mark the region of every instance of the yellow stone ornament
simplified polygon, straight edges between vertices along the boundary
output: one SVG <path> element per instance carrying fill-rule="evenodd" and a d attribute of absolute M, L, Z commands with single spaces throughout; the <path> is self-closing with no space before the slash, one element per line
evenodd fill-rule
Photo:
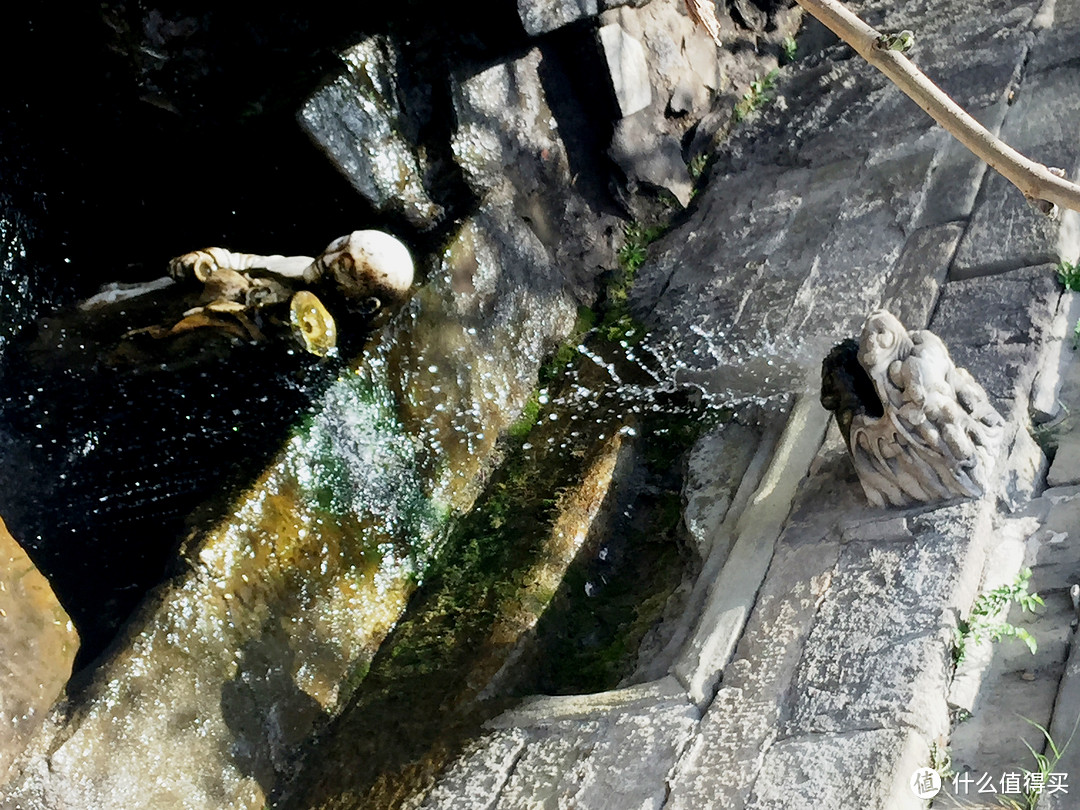
<path fill-rule="evenodd" d="M 336 325 L 333 318 L 316 295 L 308 291 L 299 291 L 292 298 L 290 304 L 291 324 L 307 351 L 317 356 L 325 356 L 336 347 Z"/>

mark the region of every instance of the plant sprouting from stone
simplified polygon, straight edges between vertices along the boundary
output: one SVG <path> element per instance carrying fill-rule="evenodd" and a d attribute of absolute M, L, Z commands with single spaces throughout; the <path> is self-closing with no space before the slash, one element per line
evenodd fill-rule
<path fill-rule="evenodd" d="M 703 174 L 708 162 L 708 154 L 702 153 L 691 159 L 687 165 L 688 172 L 692 180 L 696 182 L 700 179 Z"/>
<path fill-rule="evenodd" d="M 662 235 L 668 228 L 664 225 L 647 226 L 636 222 L 627 225 L 624 229 L 625 242 L 618 252 L 619 267 L 611 276 L 606 288 L 602 319 L 598 327 L 599 334 L 606 340 L 616 344 L 643 331 L 628 310 L 629 295 L 639 269 L 647 257 L 648 246 Z"/>
<path fill-rule="evenodd" d="M 625 277 L 620 285 L 626 287 L 621 292 L 625 295 L 633 281 L 633 277 L 647 256 L 647 247 L 667 230 L 662 226 L 645 226 L 637 222 L 626 225 L 624 229 L 625 241 L 618 254 L 619 263 Z M 609 289 L 609 298 L 614 290 Z"/>
<path fill-rule="evenodd" d="M 930 767 L 937 772 L 943 781 L 949 779 L 954 775 L 955 771 L 952 765 L 951 754 L 944 740 L 940 738 L 930 744 Z"/>
<path fill-rule="evenodd" d="M 1045 605 L 1043 600 L 1038 594 L 1027 591 L 1032 573 L 1030 568 L 1023 568 L 1012 584 L 1000 586 L 983 594 L 976 599 L 966 620 L 960 620 L 955 630 L 954 660 L 958 666 L 965 659 L 969 644 L 978 644 L 985 640 L 996 642 L 1007 637 L 1014 637 L 1024 642 L 1033 655 L 1037 650 L 1037 641 L 1026 629 L 1010 624 L 1004 615 L 1011 604 L 1018 604 L 1024 612 L 1034 612 L 1037 607 Z"/>
<path fill-rule="evenodd" d="M 783 59 L 783 63 L 786 64 L 796 61 L 798 49 L 797 43 L 794 37 L 789 35 L 783 39 L 780 45 L 781 52 Z"/>
<path fill-rule="evenodd" d="M 1072 263 L 1066 260 L 1064 260 L 1059 263 L 1057 270 L 1057 275 L 1059 280 L 1068 291 L 1080 291 L 1080 263 Z M 1078 320 L 1073 329 L 1073 350 L 1080 348 L 1080 320 Z"/>
<path fill-rule="evenodd" d="M 740 122 L 767 103 L 772 100 L 779 69 L 774 69 L 764 76 L 760 76 L 751 81 L 749 88 L 742 98 L 736 105 L 734 110 L 733 119 L 736 123 Z"/>
<path fill-rule="evenodd" d="M 1024 791 L 1020 799 L 1002 795 L 997 796 L 999 803 L 1010 810 L 1035 810 L 1043 793 L 1049 789 L 1053 790 L 1054 778 L 1062 776 L 1055 770 L 1075 735 L 1079 717 L 1068 739 L 1059 747 L 1046 728 L 1040 724 L 1025 717 L 1020 718 L 1038 730 L 1046 740 L 1046 753 L 1038 752 L 1024 739 L 1024 744 L 1028 749 L 1035 761 L 1035 769 L 1022 769 Z"/>
<path fill-rule="evenodd" d="M 1068 291 L 1080 291 L 1080 263 L 1075 264 L 1064 260 L 1059 263 L 1057 270 L 1058 279 Z"/>

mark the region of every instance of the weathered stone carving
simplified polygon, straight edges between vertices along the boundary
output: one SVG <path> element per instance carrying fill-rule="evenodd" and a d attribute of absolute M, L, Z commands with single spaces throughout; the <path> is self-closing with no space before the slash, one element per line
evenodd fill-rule
<path fill-rule="evenodd" d="M 847 340 L 835 347 L 823 363 L 821 402 L 828 409 L 834 411 L 867 498 L 873 506 L 904 505 L 980 495 L 985 491 L 996 451 L 1004 430 L 1004 421 L 990 403 L 984 390 L 967 371 L 954 365 L 942 340 L 927 330 L 908 332 L 896 317 L 883 309 L 868 316 L 859 341 Z"/>
<path fill-rule="evenodd" d="M 289 322 L 308 351 L 322 357 L 335 347 L 337 325 L 315 292 L 338 301 L 346 310 L 369 317 L 385 306 L 403 302 L 413 281 L 414 266 L 407 248 L 397 239 L 380 231 L 355 231 L 334 241 L 317 257 L 246 254 L 214 247 L 188 253 L 169 261 L 169 277 L 180 283 L 195 281 L 202 284 L 197 306 L 186 309 L 181 320 L 169 326 L 153 326 L 135 330 L 129 334 L 147 333 L 160 338 L 208 326 L 242 338 L 261 339 L 260 312 L 289 303 Z M 170 286 L 168 280 L 158 280 L 137 288 L 108 289 L 81 304 L 81 309 L 88 311 Z"/>

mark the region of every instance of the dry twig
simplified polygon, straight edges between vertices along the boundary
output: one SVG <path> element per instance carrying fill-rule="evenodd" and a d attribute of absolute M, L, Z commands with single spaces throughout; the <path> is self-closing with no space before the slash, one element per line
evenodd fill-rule
<path fill-rule="evenodd" d="M 883 73 L 935 120 L 977 156 L 1009 180 L 1030 200 L 1080 211 L 1080 187 L 1064 178 L 1064 172 L 1030 160 L 993 135 L 958 105 L 917 68 L 902 52 L 890 45 L 882 46 L 888 38 L 864 22 L 837 0 L 795 0 L 798 4 L 828 27 L 872 65 Z"/>

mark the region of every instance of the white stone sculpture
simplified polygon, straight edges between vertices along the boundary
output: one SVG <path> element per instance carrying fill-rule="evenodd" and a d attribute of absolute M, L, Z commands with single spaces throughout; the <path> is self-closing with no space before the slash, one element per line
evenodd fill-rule
<path fill-rule="evenodd" d="M 222 278 L 223 293 L 231 300 L 241 300 L 239 296 L 250 293 L 250 284 L 244 285 L 234 274 L 255 270 L 265 271 L 268 275 L 312 285 L 322 281 L 332 282 L 340 293 L 353 305 L 368 312 L 387 304 L 398 302 L 405 297 L 413 281 L 414 269 L 411 257 L 405 245 L 395 238 L 381 231 L 363 230 L 335 239 L 318 257 L 273 255 L 269 256 L 232 252 L 222 248 L 210 248 L 186 254 L 169 261 L 169 274 L 179 281 L 190 277 L 209 285 L 217 277 Z"/>
<path fill-rule="evenodd" d="M 281 304 L 289 303 L 289 321 L 308 352 L 322 356 L 334 349 L 337 332 L 334 320 L 314 291 L 332 296 L 346 309 L 368 317 L 383 307 L 404 301 L 414 278 L 414 266 L 407 247 L 397 239 L 381 231 L 363 230 L 335 239 L 318 257 L 246 254 L 213 247 L 188 253 L 171 260 L 168 267 L 170 279 L 182 283 L 199 282 L 202 286 L 197 306 L 186 310 L 181 320 L 167 327 L 157 326 L 145 327 L 128 333 L 167 337 L 207 326 L 256 340 L 262 337 L 259 311 Z M 166 278 L 140 285 L 109 288 L 80 305 L 84 312 L 163 289 L 171 283 Z"/>
<path fill-rule="evenodd" d="M 837 412 L 838 421 L 844 427 L 849 450 L 867 499 L 876 506 L 909 504 L 979 496 L 985 491 L 1005 426 L 983 389 L 966 370 L 955 367 L 943 342 L 926 329 L 909 333 L 895 316 L 882 309 L 868 316 L 858 343 L 857 362 L 870 380 L 879 402 L 853 405 L 853 394 L 839 395 L 825 367 L 822 402 Z M 843 376 L 857 375 L 860 370 L 848 368 Z"/>

